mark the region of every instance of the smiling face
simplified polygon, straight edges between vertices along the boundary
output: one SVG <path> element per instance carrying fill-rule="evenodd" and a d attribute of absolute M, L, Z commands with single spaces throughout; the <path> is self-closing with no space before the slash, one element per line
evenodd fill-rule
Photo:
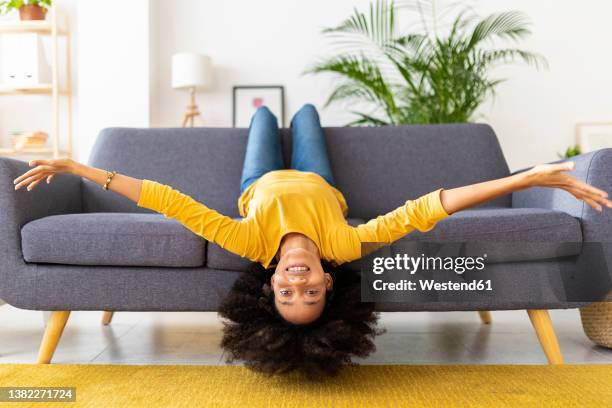
<path fill-rule="evenodd" d="M 327 291 L 332 289 L 333 284 L 331 275 L 324 271 L 317 253 L 301 248 L 293 248 L 283 252 L 275 271 L 271 279 L 271 284 L 274 291 L 274 299 L 276 308 L 281 316 L 287 321 L 294 324 L 307 324 L 316 320 L 321 314 L 325 305 Z"/>

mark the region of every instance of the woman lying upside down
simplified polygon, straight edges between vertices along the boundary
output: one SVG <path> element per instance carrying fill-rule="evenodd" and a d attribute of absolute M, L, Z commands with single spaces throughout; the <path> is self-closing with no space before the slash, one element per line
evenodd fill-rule
<path fill-rule="evenodd" d="M 247 366 L 266 373 L 279 373 L 297 369 L 309 375 L 334 374 L 354 356 L 365 357 L 375 349 L 373 339 L 381 331 L 376 328 L 377 317 L 373 304 L 360 302 L 359 276 L 346 270 L 339 265 L 361 258 L 361 242 L 392 243 L 414 230 L 429 231 L 441 220 L 454 213 L 516 191 L 536 186 L 562 189 L 599 211 L 612 205 L 606 192 L 578 180 L 564 172 L 573 170 L 575 163 L 545 164 L 507 177 L 451 189 L 440 188 L 356 227 L 350 226 L 345 219 L 348 209 L 344 196 L 336 187 L 326 149 L 324 136 L 316 109 L 308 104 L 301 108 L 291 120 L 293 148 L 290 170 L 284 167 L 277 118 L 265 107 L 258 108 L 251 121 L 241 182 L 241 193 L 238 203 L 242 220 L 238 221 L 223 215 L 173 188 L 147 179 L 141 180 L 117 173 L 108 184 L 108 189 L 126 197 L 143 207 L 177 220 L 196 234 L 254 262 L 252 271 L 241 276 L 219 308 L 220 315 L 226 319 L 222 344 L 231 360 L 244 361 Z M 108 172 L 67 159 L 30 161 L 32 169 L 15 179 L 15 190 L 27 185 L 29 191 L 44 179 L 49 183 L 57 172 L 73 174 L 102 185 L 106 184 Z"/>

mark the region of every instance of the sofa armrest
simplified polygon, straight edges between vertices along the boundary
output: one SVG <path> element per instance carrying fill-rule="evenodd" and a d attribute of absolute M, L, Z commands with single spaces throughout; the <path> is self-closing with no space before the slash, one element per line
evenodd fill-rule
<path fill-rule="evenodd" d="M 516 192 L 512 196 L 512 207 L 533 207 L 546 208 L 567 213 L 580 220 L 583 241 L 581 253 L 577 260 L 575 270 L 567 280 L 568 300 L 575 302 L 590 302 L 602 300 L 612 288 L 612 209 L 604 207 L 602 212 L 598 212 L 584 202 L 578 200 L 569 193 L 560 189 L 546 188 L 532 188 Z M 555 162 L 574 161 L 576 165 L 575 170 L 570 173 L 575 177 L 607 192 L 612 196 L 612 149 L 607 148 Z M 583 276 L 583 279 L 576 279 L 576 276 Z"/>
<path fill-rule="evenodd" d="M 605 208 L 601 213 L 593 209 L 585 203 L 578 200 L 566 191 L 558 189 L 537 187 L 515 192 L 512 196 L 512 207 L 517 208 L 525 207 L 546 208 L 565 212 L 581 220 L 584 242 L 612 242 L 612 210 Z M 573 161 L 577 164 L 575 170 L 570 173 L 575 177 L 607 192 L 612 196 L 612 148 L 607 148 L 594 151 L 567 159 L 560 160 L 554 163 Z"/>
<path fill-rule="evenodd" d="M 13 159 L 0 157 L 0 297 L 2 297 L 11 285 L 9 276 L 14 276 L 24 264 L 21 248 L 21 229 L 24 224 L 36 219 L 51 215 L 82 212 L 81 196 L 81 178 L 73 175 L 61 174 L 56 175 L 51 183 L 41 182 L 32 191 L 27 191 L 25 187 L 15 191 L 13 180 L 31 168 L 27 162 Z M 5 300 L 9 299 L 7 292 Z"/>

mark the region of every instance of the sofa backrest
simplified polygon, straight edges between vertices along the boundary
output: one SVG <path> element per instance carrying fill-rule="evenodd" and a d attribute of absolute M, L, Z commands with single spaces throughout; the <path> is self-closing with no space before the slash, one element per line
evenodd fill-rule
<path fill-rule="evenodd" d="M 441 187 L 450 188 L 509 175 L 509 170 L 494 132 L 490 126 L 483 124 L 459 124 L 455 125 L 410 125 L 390 127 L 355 127 L 325 128 L 326 139 L 336 183 L 346 197 L 351 217 L 370 219 L 394 209 L 409 199 L 413 199 Z M 87 164 L 103 169 L 112 170 L 137 178 L 144 178 L 170 185 L 228 216 L 238 217 L 237 201 L 239 194 L 239 185 L 249 129 L 239 128 L 107 128 L 99 134 Z M 87 180 L 83 186 L 84 210 L 88 212 L 149 212 L 121 196 L 104 190 Z M 291 132 L 284 128 L 281 133 L 286 164 L 290 164 Z M 510 206 L 510 196 L 504 196 L 484 205 L 506 207 Z"/>

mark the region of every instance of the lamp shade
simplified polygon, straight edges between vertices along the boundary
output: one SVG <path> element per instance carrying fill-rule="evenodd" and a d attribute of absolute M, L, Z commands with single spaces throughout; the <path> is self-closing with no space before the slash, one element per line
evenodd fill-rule
<path fill-rule="evenodd" d="M 191 88 L 193 87 L 203 89 L 210 87 L 212 83 L 212 69 L 210 57 L 193 53 L 177 53 L 172 56 L 172 88 Z"/>

